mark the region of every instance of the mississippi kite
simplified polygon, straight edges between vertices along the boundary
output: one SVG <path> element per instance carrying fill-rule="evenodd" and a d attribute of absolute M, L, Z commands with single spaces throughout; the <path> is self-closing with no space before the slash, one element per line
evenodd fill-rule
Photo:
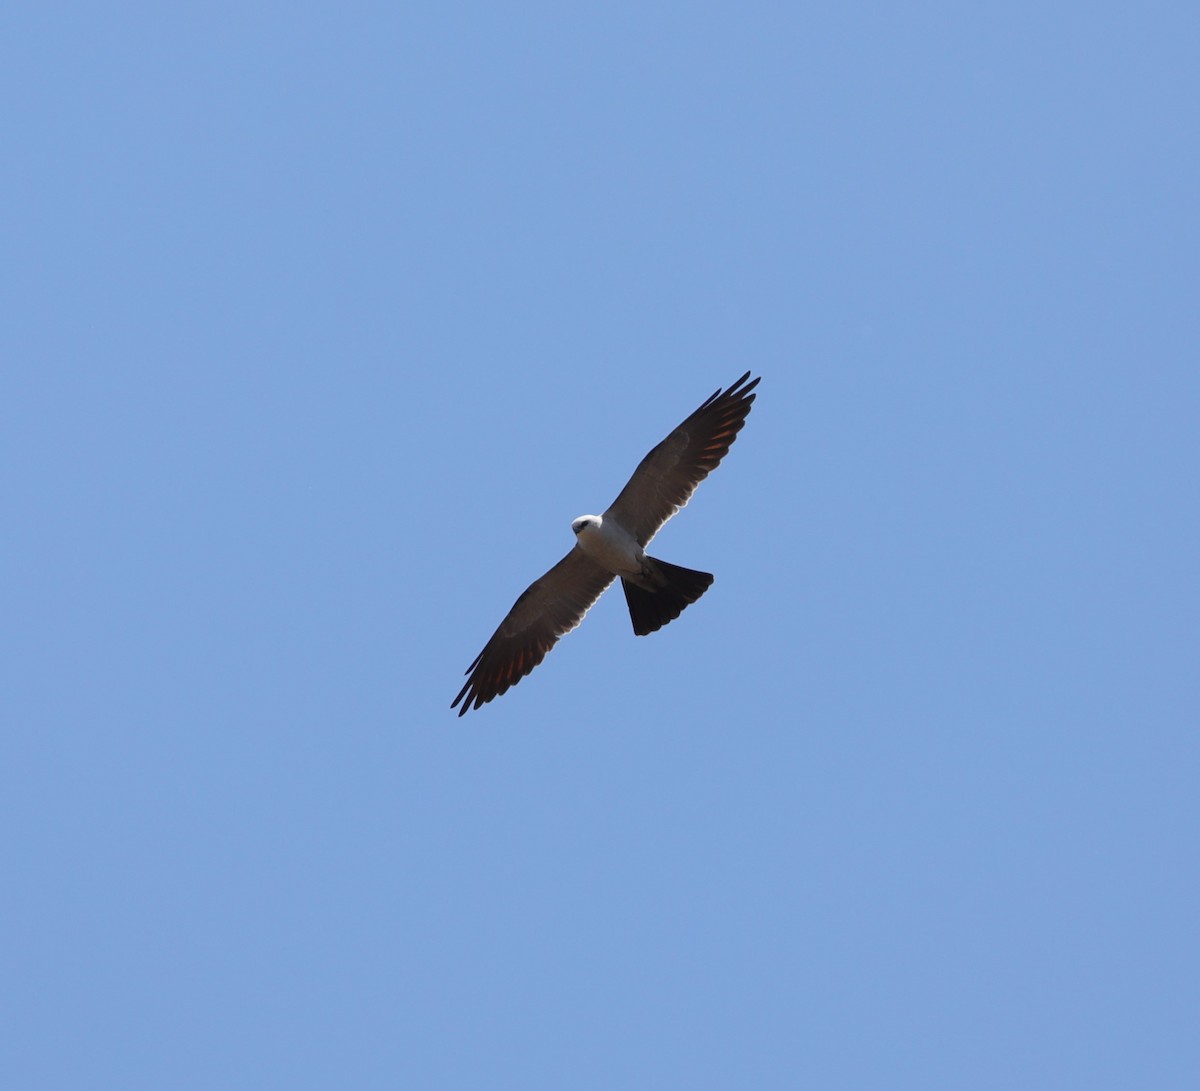
<path fill-rule="evenodd" d="M 571 523 L 577 541 L 569 553 L 523 593 L 466 673 L 469 678 L 450 707 L 461 705 L 459 717 L 503 694 L 537 666 L 561 636 L 575 628 L 612 580 L 620 575 L 635 634 L 646 635 L 669 623 L 708 589 L 714 578 L 711 574 L 683 568 L 648 556 L 644 550 L 661 526 L 686 504 L 699 483 L 720 463 L 746 421 L 759 379 L 747 373 L 724 391 L 718 390 L 643 459 L 617 498 L 603 515 L 582 515 Z"/>

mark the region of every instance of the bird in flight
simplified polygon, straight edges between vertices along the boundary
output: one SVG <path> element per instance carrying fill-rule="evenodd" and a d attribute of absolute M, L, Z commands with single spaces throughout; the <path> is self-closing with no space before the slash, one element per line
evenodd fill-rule
<path fill-rule="evenodd" d="M 577 541 L 568 554 L 525 590 L 466 673 L 469 677 L 450 707 L 461 705 L 459 716 L 494 699 L 532 672 L 562 635 L 574 629 L 613 579 L 620 576 L 636 636 L 648 635 L 670 622 L 707 590 L 715 578 L 710 574 L 677 566 L 646 555 L 645 548 L 661 527 L 686 504 L 700 482 L 719 464 L 746 422 L 759 380 L 746 373 L 727 389 L 717 391 L 646 455 L 612 505 L 601 515 L 582 515 L 571 523 Z"/>

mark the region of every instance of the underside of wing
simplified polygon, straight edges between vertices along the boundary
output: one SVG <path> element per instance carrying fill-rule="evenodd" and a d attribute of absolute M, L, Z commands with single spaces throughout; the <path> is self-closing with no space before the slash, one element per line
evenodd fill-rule
<path fill-rule="evenodd" d="M 615 577 L 590 559 L 576 546 L 520 596 L 480 654 L 467 670 L 468 679 L 450 707 L 457 707 L 461 701 L 460 717 L 470 708 L 477 709 L 508 690 L 536 667 L 561 636 L 576 627 Z"/>
<path fill-rule="evenodd" d="M 644 458 L 623 490 L 605 514 L 611 515 L 645 547 L 665 522 L 685 505 L 700 482 L 720 463 L 744 425 L 755 396 L 752 392 L 760 380 L 747 372 L 727 389 L 717 391 Z"/>

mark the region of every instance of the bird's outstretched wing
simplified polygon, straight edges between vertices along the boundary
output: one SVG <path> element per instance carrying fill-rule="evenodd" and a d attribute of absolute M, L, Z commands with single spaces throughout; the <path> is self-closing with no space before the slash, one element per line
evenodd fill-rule
<path fill-rule="evenodd" d="M 760 380 L 748 381 L 751 373 L 747 372 L 723 392 L 718 390 L 642 460 L 629 481 L 605 514 L 612 517 L 645 547 L 666 521 L 685 505 L 700 482 L 719 464 L 743 426 L 755 397 L 752 392 Z"/>
<path fill-rule="evenodd" d="M 560 637 L 575 628 L 614 578 L 613 574 L 600 567 L 576 545 L 565 557 L 526 589 L 518 599 L 480 654 L 467 670 L 468 680 L 450 707 L 455 708 L 461 702 L 460 717 L 470 708 L 478 708 L 515 685 L 538 665 Z"/>

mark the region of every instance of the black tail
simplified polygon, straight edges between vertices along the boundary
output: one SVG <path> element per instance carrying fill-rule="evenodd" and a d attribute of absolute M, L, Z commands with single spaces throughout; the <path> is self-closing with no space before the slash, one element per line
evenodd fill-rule
<path fill-rule="evenodd" d="M 679 616 L 684 608 L 698 599 L 714 581 L 712 574 L 688 569 L 647 557 L 650 580 L 656 585 L 654 590 L 649 590 L 623 579 L 622 582 L 635 634 L 640 636 L 654 632 Z"/>

